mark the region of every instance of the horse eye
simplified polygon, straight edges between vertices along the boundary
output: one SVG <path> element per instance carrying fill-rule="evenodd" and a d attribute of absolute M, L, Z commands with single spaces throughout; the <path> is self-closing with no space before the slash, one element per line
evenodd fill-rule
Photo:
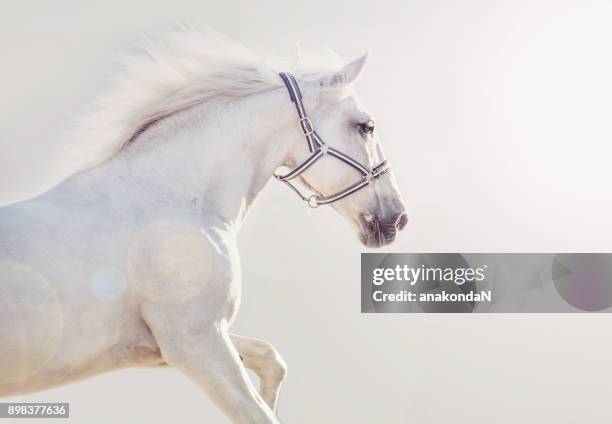
<path fill-rule="evenodd" d="M 374 121 L 370 120 L 366 122 L 358 124 L 359 129 L 361 133 L 365 135 L 370 135 L 374 133 L 375 127 Z"/>

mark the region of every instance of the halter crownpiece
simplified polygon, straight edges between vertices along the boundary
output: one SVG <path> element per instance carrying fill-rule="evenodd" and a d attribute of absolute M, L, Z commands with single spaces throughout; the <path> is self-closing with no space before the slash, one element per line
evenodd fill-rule
<path fill-rule="evenodd" d="M 298 124 L 306 139 L 311 156 L 306 159 L 303 163 L 284 175 L 273 174 L 276 179 L 285 183 L 304 201 L 312 208 L 338 201 L 373 183 L 377 178 L 387 172 L 390 168 L 389 162 L 384 160 L 371 169 L 325 143 L 316 132 L 305 110 L 300 89 L 295 78 L 291 74 L 283 72 L 279 74 L 284 83 L 295 106 L 298 114 Z M 303 173 L 325 155 L 334 157 L 357 170 L 362 176 L 361 180 L 333 194 L 324 197 L 320 192 L 309 196 L 305 195 L 290 181 Z"/>

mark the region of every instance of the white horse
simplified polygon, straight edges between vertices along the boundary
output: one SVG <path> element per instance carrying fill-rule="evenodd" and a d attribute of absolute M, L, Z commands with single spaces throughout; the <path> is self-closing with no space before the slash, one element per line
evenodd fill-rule
<path fill-rule="evenodd" d="M 68 140 L 60 165 L 71 169 L 70 176 L 42 196 L 0 208 L 0 395 L 13 395 L 41 390 L 121 367 L 169 365 L 185 373 L 205 390 L 213 401 L 236 423 L 278 423 L 274 408 L 287 367 L 271 344 L 229 333 L 239 307 L 241 288 L 237 234 L 253 201 L 279 166 L 297 167 L 313 154 L 307 150 L 315 134 L 317 143 L 311 150 L 323 157 L 296 178 L 318 194 L 309 201 L 314 206 L 338 191 L 347 196 L 330 204 L 355 227 L 366 246 L 389 244 L 406 222 L 405 210 L 392 175 L 372 172 L 383 159 L 372 118 L 353 94 L 352 84 L 364 66 L 365 56 L 345 66 L 333 65 L 293 69 L 311 119 L 300 119 L 288 91 L 295 83 L 285 86 L 276 68 L 221 36 L 179 30 L 147 44 L 145 53 L 131 57 L 116 90 L 102 97 Z M 252 386 L 244 367 L 252 369 L 260 379 L 259 392 Z M 340 155 L 333 156 L 321 140 L 327 140 Z M 347 194 L 345 188 L 354 186 L 363 181 L 359 190 Z M 356 161 L 351 167 L 338 158 Z M 360 175 L 357 164 L 368 171 Z"/>

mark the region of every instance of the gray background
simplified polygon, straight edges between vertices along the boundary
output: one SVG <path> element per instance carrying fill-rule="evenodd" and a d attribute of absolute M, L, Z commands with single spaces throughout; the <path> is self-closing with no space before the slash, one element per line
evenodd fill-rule
<path fill-rule="evenodd" d="M 609 123 L 612 110 L 611 3 L 606 1 L 364 1 L 154 1 L 3 1 L 0 16 L 0 201 L 9 202 L 52 183 L 44 159 L 59 127 L 101 88 L 114 57 L 142 33 L 184 18 L 211 24 L 261 51 L 290 55 L 296 41 L 305 49 L 331 46 L 349 59 L 372 47 L 372 60 L 357 87 L 364 102 L 377 116 L 377 125 L 408 205 L 411 221 L 404 234 L 386 251 L 547 252 L 610 250 L 612 128 Z M 309 214 L 283 186 L 271 184 L 254 207 L 241 236 L 244 271 L 244 298 L 235 331 L 274 342 L 291 367 L 281 398 L 280 413 L 286 423 L 430 423 L 601 422 L 612 417 L 609 403 L 612 369 L 609 315 L 518 316 L 360 315 L 359 252 L 364 251 L 347 225 L 333 225 L 341 219 L 326 207 Z M 113 422 L 225 422 L 194 384 L 172 369 L 121 371 L 16 400 L 71 402 L 71 422 L 93 424 Z M 298 250 L 285 247 L 297 240 L 302 241 Z"/>

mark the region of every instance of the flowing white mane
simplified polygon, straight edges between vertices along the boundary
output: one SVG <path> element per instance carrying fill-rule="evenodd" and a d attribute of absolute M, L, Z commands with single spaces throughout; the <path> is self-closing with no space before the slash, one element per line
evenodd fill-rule
<path fill-rule="evenodd" d="M 113 88 L 99 96 L 86 113 L 79 117 L 63 141 L 61 154 L 69 163 L 69 167 L 78 171 L 97 165 L 117 153 L 123 145 L 133 139 L 148 126 L 165 117 L 198 104 L 219 99 L 231 99 L 266 91 L 283 85 L 278 75 L 279 70 L 290 71 L 303 75 L 338 69 L 342 64 L 338 57 L 329 54 L 322 62 L 320 55 L 314 63 L 280 67 L 265 61 L 240 44 L 212 30 L 197 31 L 185 25 L 177 29 L 155 36 L 147 37 L 135 54 L 125 55 L 121 61 L 123 70 L 115 79 Z"/>

